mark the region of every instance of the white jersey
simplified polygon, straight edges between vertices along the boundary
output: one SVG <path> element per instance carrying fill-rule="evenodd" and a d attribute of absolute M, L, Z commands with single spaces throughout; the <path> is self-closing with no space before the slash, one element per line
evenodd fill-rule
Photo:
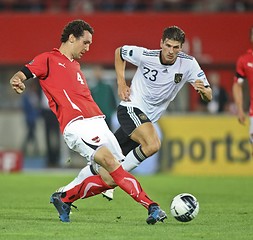
<path fill-rule="evenodd" d="M 131 84 L 130 102 L 121 101 L 119 105 L 126 106 L 131 106 L 136 107 L 143 111 L 149 118 L 152 122 L 156 122 L 167 108 L 171 101 L 175 98 L 177 94 L 186 82 L 193 84 L 198 79 L 202 80 L 205 86 L 210 86 L 203 71 L 194 57 L 188 55 L 182 52 L 179 53 L 175 63 L 171 65 L 163 65 L 160 60 L 160 56 L 161 50 L 151 50 L 141 47 L 124 45 L 121 49 L 121 58 L 131 63 L 138 67 Z"/>

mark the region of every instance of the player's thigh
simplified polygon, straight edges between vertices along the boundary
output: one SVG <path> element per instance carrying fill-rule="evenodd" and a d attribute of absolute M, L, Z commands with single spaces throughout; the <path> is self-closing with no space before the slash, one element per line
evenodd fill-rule
<path fill-rule="evenodd" d="M 121 161 L 124 157 L 121 152 L 120 147 L 115 137 L 109 129 L 103 118 L 99 118 L 97 119 L 86 119 L 78 120 L 72 123 L 65 128 L 64 133 L 64 137 L 65 141 L 69 147 L 71 149 L 77 152 L 81 155 L 85 157 L 89 161 L 94 160 L 94 156 L 96 152 L 100 147 L 105 146 L 108 148 L 116 160 Z"/>
<path fill-rule="evenodd" d="M 134 130 L 130 136 L 130 138 L 136 142 L 140 143 L 142 145 L 146 145 L 159 143 L 160 141 L 158 135 L 154 126 L 151 122 L 146 122 L 139 126 Z"/>
<path fill-rule="evenodd" d="M 129 106 L 123 106 L 119 105 L 117 110 L 117 114 L 118 120 L 123 131 L 126 135 L 126 136 L 130 136 L 136 128 L 147 122 L 151 122 L 147 115 L 139 109 L 135 107 Z"/>
<path fill-rule="evenodd" d="M 122 106 L 120 104 L 117 110 L 117 114 L 119 122 L 124 133 L 130 137 L 130 139 L 142 145 L 142 147 L 149 146 L 153 145 L 155 149 L 159 148 L 160 144 L 160 140 L 153 124 L 148 117 L 143 111 L 138 108 L 130 106 Z"/>

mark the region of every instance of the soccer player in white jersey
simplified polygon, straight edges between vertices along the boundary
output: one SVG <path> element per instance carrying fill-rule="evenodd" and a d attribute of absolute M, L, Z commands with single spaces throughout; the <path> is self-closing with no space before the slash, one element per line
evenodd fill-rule
<path fill-rule="evenodd" d="M 161 145 L 160 140 L 153 124 L 159 119 L 170 103 L 176 96 L 185 83 L 190 83 L 205 101 L 211 101 L 212 97 L 212 91 L 204 73 L 195 58 L 182 52 L 182 47 L 185 40 L 185 34 L 183 30 L 176 26 L 172 26 L 165 29 L 160 43 L 160 49 L 156 50 L 150 50 L 143 47 L 125 45 L 115 50 L 115 67 L 117 78 L 118 90 L 118 94 L 121 100 L 117 112 L 120 128 L 116 131 L 115 135 L 122 149 L 123 153 L 126 157 L 122 165 L 125 170 L 130 171 L 137 167 L 144 160 L 158 151 Z M 126 61 L 138 67 L 137 70 L 131 82 L 130 88 L 126 83 L 125 76 Z M 112 200 L 113 194 L 110 190 L 102 194 Z"/>

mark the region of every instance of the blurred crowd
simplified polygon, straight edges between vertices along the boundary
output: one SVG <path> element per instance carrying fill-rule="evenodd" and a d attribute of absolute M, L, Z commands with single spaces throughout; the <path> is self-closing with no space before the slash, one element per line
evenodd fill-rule
<path fill-rule="evenodd" d="M 244 12 L 253 10 L 253 0 L 21 0 L 0 0 L 0 11 L 31 12 L 91 12 L 100 11 L 104 12 L 119 11 L 123 12 L 146 11 L 180 11 L 203 12 Z"/>

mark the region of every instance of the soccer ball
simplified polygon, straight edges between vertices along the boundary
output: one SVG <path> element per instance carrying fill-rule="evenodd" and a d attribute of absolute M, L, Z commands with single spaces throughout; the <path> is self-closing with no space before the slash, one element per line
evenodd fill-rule
<path fill-rule="evenodd" d="M 188 222 L 194 219 L 197 215 L 199 211 L 199 205 L 198 201 L 192 194 L 186 193 L 181 193 L 174 197 L 171 203 L 170 208 L 171 213 L 173 217 L 177 220 L 181 222 Z"/>

